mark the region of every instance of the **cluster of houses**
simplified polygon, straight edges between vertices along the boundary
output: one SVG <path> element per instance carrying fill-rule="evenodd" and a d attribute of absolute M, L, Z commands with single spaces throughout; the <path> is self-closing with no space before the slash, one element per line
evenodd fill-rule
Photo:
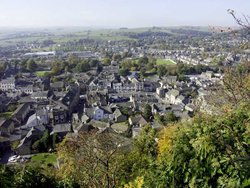
<path fill-rule="evenodd" d="M 0 118 L 0 142 L 6 146 L 18 141 L 18 146 L 14 149 L 17 154 L 23 155 L 32 153 L 32 144 L 37 140 L 41 138 L 47 128 L 51 135 L 55 134 L 61 139 L 68 134 L 76 133 L 93 129 L 103 130 L 107 128 L 111 128 L 118 133 L 124 133 L 128 131 L 129 127 L 132 127 L 132 135 L 135 136 L 139 133 L 142 127 L 148 124 L 155 128 L 163 126 L 153 119 L 147 119 L 140 114 L 147 103 L 152 107 L 152 113 L 163 115 L 168 112 L 172 112 L 181 119 L 187 119 L 191 118 L 195 110 L 194 99 L 190 93 L 195 93 L 203 97 L 209 88 L 214 86 L 220 81 L 221 77 L 208 71 L 199 75 L 187 75 L 189 81 L 183 82 L 178 81 L 177 76 L 168 76 L 160 79 L 157 75 L 146 79 L 140 79 L 137 72 L 133 72 L 128 76 L 124 77 L 119 75 L 117 65 L 111 65 L 103 68 L 102 72 L 98 74 L 94 69 L 87 73 L 69 73 L 73 79 L 73 83 L 64 82 L 66 74 L 58 75 L 59 81 L 51 82 L 45 79 L 38 78 L 32 74 L 22 76 L 21 78 L 8 77 L 0 81 L 0 88 L 2 93 L 0 96 L 1 112 L 5 112 L 8 105 L 15 103 L 19 105 L 9 118 Z M 28 82 L 32 92 L 28 92 L 24 89 L 20 92 L 17 88 L 21 87 L 16 83 L 25 83 L 25 79 Z M 138 114 L 131 116 L 129 114 Z"/>
<path fill-rule="evenodd" d="M 7 112 L 10 105 L 16 105 L 17 107 L 15 111 L 11 113 L 9 117 L 0 117 L 0 145 L 5 145 L 2 148 L 10 147 L 14 142 L 19 142 L 14 151 L 18 154 L 23 155 L 32 153 L 32 144 L 43 136 L 44 132 L 48 129 L 51 136 L 56 134 L 60 141 L 63 137 L 69 134 L 76 134 L 82 131 L 88 131 L 93 129 L 104 130 L 108 128 L 117 133 L 126 133 L 131 129 L 133 136 L 136 136 L 144 126 L 148 124 L 157 129 L 163 126 L 152 117 L 148 119 L 143 116 L 144 105 L 150 105 L 152 110 L 152 114 L 158 114 L 163 115 L 169 112 L 173 112 L 176 117 L 185 120 L 189 119 L 193 116 L 195 109 L 195 99 L 199 97 L 205 99 L 204 96 L 209 95 L 207 91 L 216 86 L 221 81 L 221 75 L 209 71 L 205 72 L 200 75 L 186 75 L 186 81 L 179 81 L 177 76 L 168 76 L 161 78 L 155 75 L 143 79 L 139 77 L 139 72 L 132 72 L 127 76 L 121 76 L 119 73 L 119 66 L 116 62 L 112 62 L 110 66 L 104 66 L 101 72 L 94 68 L 85 73 L 71 73 L 67 72 L 55 77 L 54 82 L 46 78 L 39 77 L 32 73 L 23 73 L 17 76 L 11 75 L 7 75 L 0 80 L 0 114 Z M 69 81 L 66 81 L 68 77 L 73 78 Z"/>

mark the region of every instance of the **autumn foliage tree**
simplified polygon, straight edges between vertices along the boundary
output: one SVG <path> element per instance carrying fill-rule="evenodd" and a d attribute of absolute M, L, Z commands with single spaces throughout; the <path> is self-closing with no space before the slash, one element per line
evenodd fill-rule
<path fill-rule="evenodd" d="M 65 139 L 58 147 L 59 164 L 58 177 L 64 182 L 65 186 L 69 186 L 75 183 L 82 187 L 114 187 L 117 185 L 119 178 L 119 156 L 122 152 L 126 144 L 124 139 L 117 135 L 112 133 L 102 133 L 98 134 L 93 132 L 94 133 L 82 133 L 76 138 Z"/>

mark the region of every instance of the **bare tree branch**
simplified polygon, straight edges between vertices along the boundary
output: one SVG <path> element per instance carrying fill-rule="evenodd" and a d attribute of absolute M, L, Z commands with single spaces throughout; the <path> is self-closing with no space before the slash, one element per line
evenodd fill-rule
<path fill-rule="evenodd" d="M 228 12 L 231 16 L 232 14 L 232 16 L 235 20 L 237 24 L 248 30 L 250 30 L 249 17 L 250 16 L 243 15 L 243 17 L 245 21 L 244 22 L 241 18 L 237 17 L 235 11 L 231 9 L 228 9 Z"/>

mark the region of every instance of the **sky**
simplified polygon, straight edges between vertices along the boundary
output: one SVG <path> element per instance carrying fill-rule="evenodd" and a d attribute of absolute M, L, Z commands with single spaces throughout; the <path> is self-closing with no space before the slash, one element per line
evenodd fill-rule
<path fill-rule="evenodd" d="M 34 28 L 39 27 L 82 26 L 85 27 L 106 27 L 110 28 L 129 27 L 129 28 L 138 27 L 167 26 L 235 26 L 235 22 L 231 16 L 227 13 L 227 9 L 234 9 L 240 17 L 243 14 L 250 15 L 250 0 L 0 0 L 0 27 L 30 27 Z"/>

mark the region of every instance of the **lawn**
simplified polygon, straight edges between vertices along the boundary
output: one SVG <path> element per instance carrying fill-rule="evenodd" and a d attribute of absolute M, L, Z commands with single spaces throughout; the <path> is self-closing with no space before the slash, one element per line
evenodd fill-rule
<path fill-rule="evenodd" d="M 166 65 L 164 66 L 174 65 L 177 63 L 170 59 L 157 59 L 156 64 L 159 65 Z"/>
<path fill-rule="evenodd" d="M 55 165 L 57 160 L 56 155 L 52 153 L 39 153 L 41 154 L 37 154 L 33 156 L 32 155 L 31 162 L 32 164 L 37 165 L 43 165 L 47 166 L 48 164 Z"/>
<path fill-rule="evenodd" d="M 37 71 L 35 72 L 36 76 L 40 77 L 44 77 L 46 73 L 50 73 L 50 71 Z"/>
<path fill-rule="evenodd" d="M 13 112 L 6 112 L 4 113 L 0 113 L 0 119 L 1 117 L 4 118 L 8 119 L 12 116 Z"/>
<path fill-rule="evenodd" d="M 120 123 L 116 123 L 110 126 L 112 127 L 112 128 L 119 132 L 124 132 L 128 129 L 128 125 L 127 122 L 124 122 Z"/>

